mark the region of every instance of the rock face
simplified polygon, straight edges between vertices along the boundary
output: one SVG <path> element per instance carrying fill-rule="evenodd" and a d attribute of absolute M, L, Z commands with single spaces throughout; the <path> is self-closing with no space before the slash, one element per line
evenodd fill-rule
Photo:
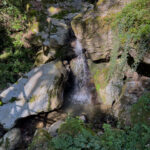
<path fill-rule="evenodd" d="M 113 112 L 113 115 L 118 118 L 121 122 L 126 124 L 129 125 L 131 124 L 131 112 L 132 106 L 138 102 L 140 97 L 144 94 L 150 91 L 150 78 L 148 77 L 143 76 L 139 76 L 136 72 L 131 72 L 129 69 L 126 74 L 127 78 L 127 80 L 121 88 L 121 90 L 120 99 L 116 100 L 112 108 Z"/>
<path fill-rule="evenodd" d="M 122 74 L 117 75 L 117 70 L 113 77 L 109 80 L 108 81 L 109 69 L 109 63 L 101 63 L 97 64 L 93 63 L 90 60 L 89 64 L 91 73 L 95 84 L 99 102 L 100 102 L 100 107 L 99 109 L 103 112 L 107 114 L 109 114 L 115 118 L 117 118 L 121 123 L 129 125 L 132 123 L 131 118 L 132 118 L 131 114 L 131 110 L 134 104 L 136 104 L 141 96 L 146 92 L 150 92 L 150 78 L 139 74 L 130 69 L 130 66 L 126 67 L 126 72 L 122 72 Z"/>
<path fill-rule="evenodd" d="M 49 46 L 55 48 L 62 46 L 65 44 L 66 36 L 67 38 L 68 28 L 69 28 L 63 19 L 60 20 L 56 19 L 54 19 L 54 18 L 50 20 L 51 29 L 52 30 L 48 31 L 49 28 L 46 28 L 46 30 L 38 33 L 39 37 L 40 35 L 43 40 L 43 44 L 46 46 Z"/>
<path fill-rule="evenodd" d="M 17 119 L 27 117 L 27 116 L 37 114 L 41 112 L 47 112 L 58 108 L 62 106 L 63 100 L 63 85 L 66 80 L 66 71 L 60 61 L 56 61 L 41 66 L 33 69 L 29 73 L 25 74 L 23 78 L 21 78 L 18 82 L 2 92 L 0 95 L 3 104 L 0 108 L 0 124 L 2 124 L 4 128 L 10 129 L 14 126 Z"/>
<path fill-rule="evenodd" d="M 100 103 L 102 107 L 102 108 L 106 109 L 110 109 L 112 107 L 113 103 L 119 99 L 121 92 L 121 88 L 123 85 L 123 81 L 120 79 L 116 77 L 114 77 L 110 80 L 108 79 L 109 69 L 109 64 L 105 63 L 100 64 L 96 64 L 92 63 L 90 67 L 91 73 L 93 77 L 94 82 L 95 84 L 98 97 Z"/>
<path fill-rule="evenodd" d="M 28 34 L 25 35 L 24 39 L 30 39 L 27 37 L 33 36 L 31 41 L 33 45 L 44 47 L 43 50 L 43 54 L 38 52 L 35 65 L 44 64 L 46 60 L 47 61 L 50 61 L 51 58 L 56 58 L 68 56 L 68 55 L 71 57 L 75 54 L 70 52 L 72 50 L 64 50 L 69 47 L 70 33 L 70 23 L 73 17 L 74 17 L 81 12 L 92 9 L 93 5 L 83 0 L 73 0 L 69 1 L 41 1 L 29 2 L 31 6 L 29 13 L 33 14 L 32 13 L 32 10 L 38 13 L 37 15 L 38 15 L 40 11 L 43 17 L 41 18 L 42 22 L 38 19 L 33 19 L 32 23 L 30 26 L 31 29 L 29 30 Z M 50 54 L 51 50 L 55 50 L 55 54 Z M 40 6 L 41 10 L 36 11 L 38 10 L 36 5 Z M 45 48 L 49 51 L 45 53 Z M 28 44 L 27 44 L 25 45 L 30 45 Z"/>
<path fill-rule="evenodd" d="M 103 1 L 99 0 L 97 3 L 96 9 L 95 10 L 80 14 L 79 15 L 75 17 L 71 23 L 73 30 L 76 36 L 81 42 L 83 46 L 88 52 L 92 60 L 95 61 L 100 59 L 104 59 L 108 57 L 110 57 L 110 52 L 113 48 L 113 43 L 114 37 L 113 32 L 111 28 L 111 17 L 114 17 L 112 16 L 123 8 L 124 4 L 129 2 L 132 0 L 127 0 L 123 2 L 121 2 L 118 0 L 113 0 Z"/>
<path fill-rule="evenodd" d="M 5 134 L 3 138 L 0 139 L 0 150 L 15 150 L 16 147 L 19 142 L 20 142 L 21 138 L 21 131 L 17 128 L 15 128 L 11 130 Z"/>
<path fill-rule="evenodd" d="M 32 142 L 28 148 L 30 150 L 49 150 L 49 146 L 48 148 L 49 144 L 50 140 L 51 140 L 51 138 L 50 134 L 46 131 L 48 130 L 42 129 L 37 129 L 34 135 Z"/>
<path fill-rule="evenodd" d="M 58 121 L 53 124 L 48 128 L 48 133 L 52 136 L 50 137 L 54 137 L 57 136 L 58 132 L 58 130 L 61 126 L 64 122 L 65 123 L 64 121 L 60 120 Z"/>

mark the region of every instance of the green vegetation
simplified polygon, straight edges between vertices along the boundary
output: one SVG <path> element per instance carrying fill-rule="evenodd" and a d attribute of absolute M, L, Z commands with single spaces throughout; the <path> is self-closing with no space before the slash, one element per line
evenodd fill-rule
<path fill-rule="evenodd" d="M 23 42 L 22 37 L 24 33 L 27 29 L 27 25 L 28 19 L 27 21 L 27 16 L 25 13 L 23 14 L 20 12 L 21 6 L 19 10 L 18 7 L 15 7 L 19 5 L 21 1 L 16 1 L 16 3 L 12 5 L 11 1 L 8 1 L 4 0 L 0 9 L 0 59 L 0 80 L 1 78 L 0 85 L 0 89 L 2 89 L 6 87 L 7 83 L 15 83 L 22 73 L 29 71 L 33 65 L 35 52 L 33 49 L 29 48 L 25 48 Z"/>
<path fill-rule="evenodd" d="M 88 128 L 85 125 L 82 121 L 76 118 L 72 118 L 68 117 L 66 121 L 61 127 L 58 132 L 58 136 L 55 137 L 50 140 L 47 148 L 49 150 L 79 150 L 83 149 L 88 150 L 100 150 L 100 147 L 99 140 L 98 136 Z M 30 146 L 29 150 L 32 150 Z"/>
<path fill-rule="evenodd" d="M 45 149 L 48 150 L 149 150 L 150 148 L 149 142 L 150 138 L 150 128 L 144 124 L 138 124 L 134 126 L 131 129 L 130 127 L 122 129 L 116 128 L 112 128 L 111 125 L 105 124 L 103 126 L 104 132 L 99 136 L 97 135 L 80 120 L 77 118 L 72 118 L 68 117 L 66 121 L 61 127 L 58 131 L 58 135 L 55 137 L 49 137 L 48 134 L 49 133 L 45 133 L 46 131 L 43 132 L 48 136 L 40 136 L 40 138 L 44 138 L 47 137 L 49 138 L 47 138 L 43 140 L 47 142 L 46 143 L 41 145 L 46 145 Z M 29 150 L 32 150 L 36 148 L 34 147 L 40 147 L 39 143 L 37 142 L 40 142 L 36 136 L 33 141 L 33 142 L 29 148 Z"/>
<path fill-rule="evenodd" d="M 34 137 L 31 144 L 30 145 L 28 149 L 29 150 L 37 150 L 35 149 L 42 150 L 48 150 L 49 144 L 48 144 L 51 139 L 51 137 L 48 132 L 43 129 L 38 129 L 35 136 Z"/>
<path fill-rule="evenodd" d="M 106 65 L 106 67 L 100 70 L 99 68 L 94 75 L 94 82 L 96 86 L 96 90 L 99 91 L 99 89 L 103 89 L 107 86 L 108 82 L 107 81 L 107 77 L 109 70 L 109 69 Z"/>
<path fill-rule="evenodd" d="M 30 98 L 29 102 L 31 102 L 31 103 L 35 101 L 37 98 L 38 97 L 34 95 Z"/>
<path fill-rule="evenodd" d="M 137 103 L 133 105 L 131 111 L 131 115 L 132 123 L 135 124 L 139 123 L 143 123 L 150 126 L 150 93 L 144 93 L 146 94 L 142 94 L 144 95 L 140 97 Z"/>
<path fill-rule="evenodd" d="M 150 52 L 150 44 L 149 46 L 150 40 L 150 11 L 149 7 L 150 3 L 150 0 L 135 0 L 135 1 L 131 3 L 124 7 L 122 11 L 116 15 L 115 19 L 113 23 L 114 30 L 116 31 L 119 41 L 119 48 L 118 48 L 115 50 L 113 50 L 112 55 L 111 63 L 114 64 L 114 60 L 120 55 L 120 50 L 122 51 L 121 54 L 121 58 L 120 67 L 117 69 L 122 71 L 122 70 L 126 64 L 128 55 L 131 53 L 131 50 L 135 52 L 134 61 L 133 68 L 136 69 L 138 65 L 141 61 L 142 60 L 144 55 L 146 52 Z"/>
<path fill-rule="evenodd" d="M 4 105 L 3 104 L 3 103 L 0 99 L 0 106 Z"/>
<path fill-rule="evenodd" d="M 71 10 L 63 10 L 56 14 L 52 16 L 52 18 L 63 19 L 66 15 L 70 13 L 74 13 L 77 12 L 76 9 L 71 8 L 73 9 Z"/>
<path fill-rule="evenodd" d="M 59 149 L 68 150 L 78 150 L 82 149 L 93 150 L 99 150 L 100 148 L 99 140 L 98 136 L 97 136 L 88 128 L 85 125 L 82 121 L 76 118 L 68 118 L 66 121 L 61 127 L 58 132 L 58 136 L 52 139 L 50 143 L 51 147 L 55 150 L 61 150 Z"/>
<path fill-rule="evenodd" d="M 104 134 L 99 138 L 101 138 L 102 150 L 149 150 L 150 148 L 149 142 L 150 138 L 150 130 L 149 126 L 143 125 L 145 124 L 140 125 L 140 124 L 133 126 L 135 127 L 129 128 L 126 127 L 124 130 L 116 129 L 111 128 L 111 126 L 107 124 L 104 124 L 103 129 L 104 127 Z"/>

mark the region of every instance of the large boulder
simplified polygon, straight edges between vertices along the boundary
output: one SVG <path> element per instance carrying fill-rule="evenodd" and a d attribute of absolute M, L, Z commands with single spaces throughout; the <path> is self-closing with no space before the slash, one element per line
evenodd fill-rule
<path fill-rule="evenodd" d="M 46 26 L 45 30 L 42 31 L 38 33 L 39 37 L 40 35 L 43 40 L 43 45 L 48 46 L 54 48 L 56 48 L 64 45 L 65 43 L 65 42 L 68 32 L 69 27 L 68 26 L 63 19 L 59 19 L 51 18 L 49 23 L 50 25 L 50 26 L 48 29 Z"/>
<path fill-rule="evenodd" d="M 29 145 L 28 150 L 49 150 L 49 146 L 51 138 L 51 137 L 47 130 L 45 129 L 37 129 L 35 133 L 31 144 Z"/>
<path fill-rule="evenodd" d="M 15 149 L 18 143 L 19 144 L 21 141 L 21 133 L 20 129 L 16 128 L 15 128 L 11 130 L 6 133 L 3 137 L 3 138 L 0 139 L 0 150 L 15 150 Z"/>
<path fill-rule="evenodd" d="M 56 109 L 60 108 L 63 102 L 63 86 L 67 76 L 66 75 L 66 71 L 61 62 L 59 61 L 53 61 L 55 62 L 48 63 L 39 67 L 35 68 L 28 73 L 24 75 L 24 77 L 20 79 L 17 83 L 12 85 L 12 86 L 5 90 L 0 94 L 2 106 L 0 106 L 0 124 L 2 124 L 4 128 L 10 129 L 11 128 L 15 125 L 16 120 L 20 119 L 18 118 L 23 118 L 28 116 L 31 115 L 37 114 L 41 112 L 47 112 Z"/>
<path fill-rule="evenodd" d="M 58 135 L 58 130 L 61 126 L 64 122 L 65 123 L 64 121 L 60 120 L 58 120 L 58 121 L 54 123 L 48 128 L 48 133 L 52 136 L 50 137 L 54 137 Z"/>

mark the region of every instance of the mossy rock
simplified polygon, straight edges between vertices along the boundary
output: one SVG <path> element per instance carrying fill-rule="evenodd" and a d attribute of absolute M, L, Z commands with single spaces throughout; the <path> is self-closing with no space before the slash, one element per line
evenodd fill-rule
<path fill-rule="evenodd" d="M 90 67 L 91 72 L 94 79 L 95 87 L 96 85 L 96 90 L 99 91 L 101 89 L 103 89 L 107 86 L 108 82 L 107 78 L 109 70 L 109 68 L 107 64 L 106 63 L 100 64 L 96 64 L 92 63 Z"/>
<path fill-rule="evenodd" d="M 98 96 L 98 99 L 104 104 L 106 103 L 107 99 L 107 95 L 105 89 L 109 83 L 109 81 L 107 79 L 108 74 L 109 70 L 109 65 L 105 63 L 100 64 L 96 64 L 92 63 L 90 66 L 90 70 L 93 77 L 94 82 Z"/>
<path fill-rule="evenodd" d="M 32 24 L 31 23 L 30 28 L 33 34 L 34 33 L 38 33 L 39 31 L 39 22 L 35 20 L 37 19 L 34 18 Z"/>
<path fill-rule="evenodd" d="M 47 150 L 48 150 L 49 141 L 51 140 L 51 136 L 50 135 L 46 130 L 42 129 L 38 129 L 36 132 L 31 144 L 30 145 L 28 148 L 28 150 L 44 150 L 42 149 Z"/>

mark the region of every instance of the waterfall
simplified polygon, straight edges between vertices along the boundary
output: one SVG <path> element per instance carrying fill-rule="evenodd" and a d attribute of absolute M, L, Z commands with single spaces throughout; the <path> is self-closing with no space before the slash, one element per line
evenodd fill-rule
<path fill-rule="evenodd" d="M 75 47 L 74 49 L 75 53 L 77 56 L 74 62 L 74 67 L 73 71 L 74 77 L 73 87 L 70 93 L 70 101 L 75 104 L 89 104 L 91 101 L 91 95 L 89 91 L 88 84 L 90 79 L 89 75 L 89 71 L 85 55 L 83 52 L 83 49 L 81 44 L 78 39 L 77 41 L 76 39 L 75 43 Z"/>

